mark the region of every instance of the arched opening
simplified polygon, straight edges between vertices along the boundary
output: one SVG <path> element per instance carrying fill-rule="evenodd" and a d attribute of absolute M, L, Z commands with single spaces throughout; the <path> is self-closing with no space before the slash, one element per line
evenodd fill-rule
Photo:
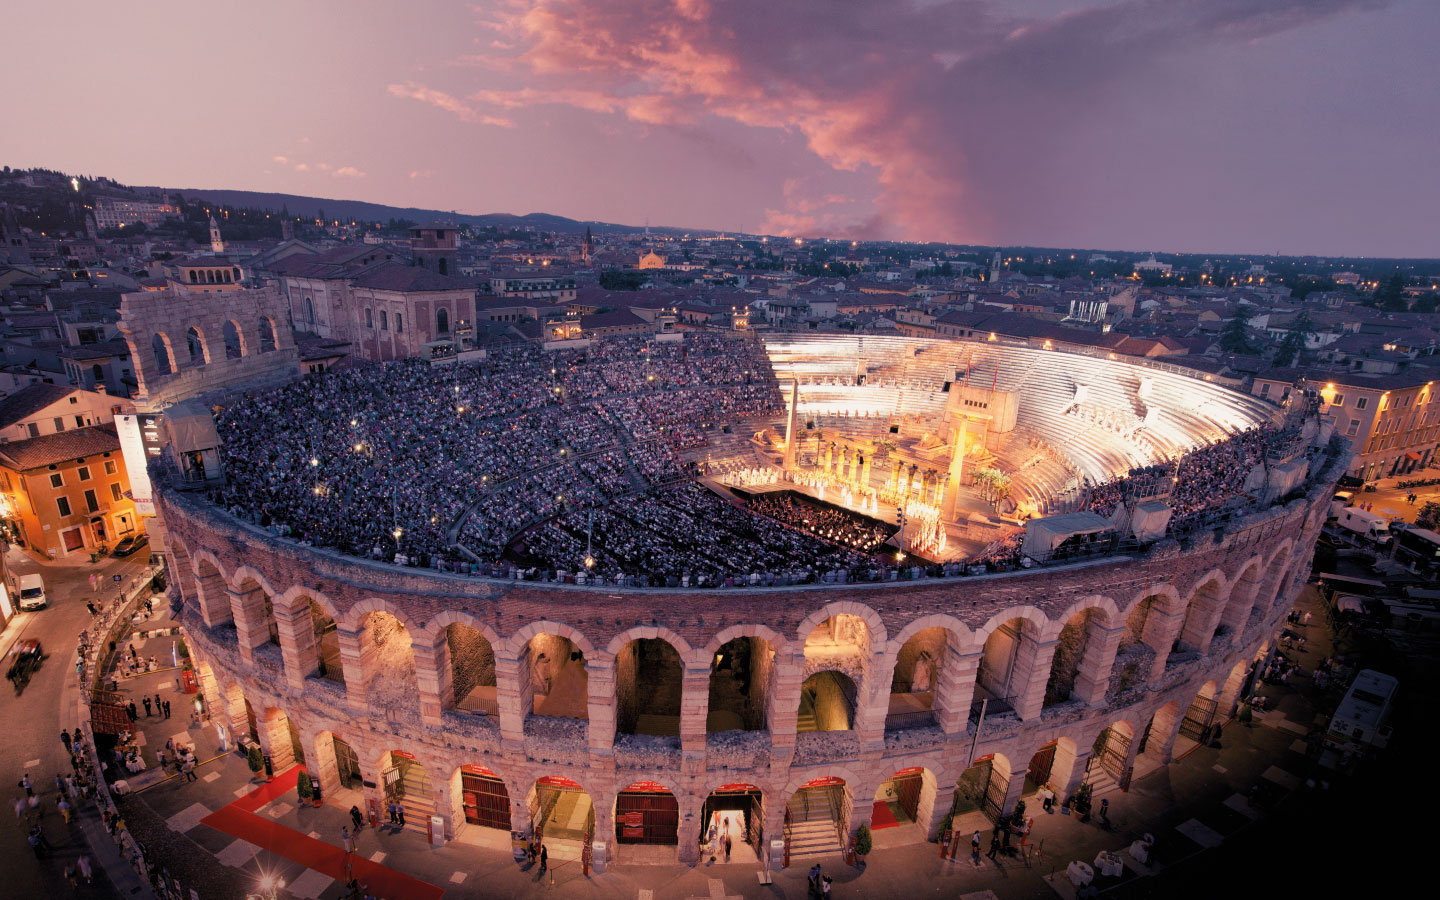
<path fill-rule="evenodd" d="M 1177 640 L 1176 652 L 1172 652 L 1167 659 L 1167 667 L 1194 658 L 1198 655 L 1207 652 L 1214 636 L 1226 597 L 1224 584 L 1219 579 L 1210 579 L 1197 589 L 1191 596 Z"/>
<path fill-rule="evenodd" d="M 444 257 L 438 258 L 437 270 L 440 275 L 448 275 L 448 261 Z"/>
<path fill-rule="evenodd" d="M 595 817 L 592 799 L 579 783 L 561 776 L 543 776 L 535 782 L 528 794 L 527 800 L 534 837 L 546 846 L 550 860 L 561 859 L 579 860 L 585 843 L 594 837 Z"/>
<path fill-rule="evenodd" d="M 859 616 L 844 613 L 831 616 L 815 626 L 806 638 L 804 652 L 807 664 L 812 662 L 825 663 L 835 659 L 864 658 L 870 654 L 870 635 L 865 620 Z"/>
<path fill-rule="evenodd" d="M 1014 711 L 1017 702 L 1028 686 L 1020 675 L 1017 664 L 1022 642 L 1028 631 L 1037 627 L 1026 619 L 1016 617 L 1009 620 L 992 631 L 985 640 L 978 670 L 975 700 L 988 700 L 987 715 L 1003 714 Z"/>
<path fill-rule="evenodd" d="M 436 312 L 437 335 L 449 334 L 449 315 L 448 310 L 442 307 Z"/>
<path fill-rule="evenodd" d="M 683 666 L 679 653 L 667 641 L 652 638 L 631 640 L 616 655 L 617 732 L 625 734 L 639 734 L 663 736 L 679 736 Z"/>
<path fill-rule="evenodd" d="M 204 365 L 209 362 L 208 352 L 202 335 L 196 327 L 192 326 L 186 332 L 188 354 L 190 363 L 197 366 Z"/>
<path fill-rule="evenodd" d="M 96 384 L 104 382 L 104 372 L 102 366 L 98 364 L 92 365 L 91 373 L 93 381 Z"/>
<path fill-rule="evenodd" d="M 1261 567 L 1258 559 L 1243 570 L 1232 585 L 1229 597 L 1217 631 L 1217 637 L 1236 634 L 1242 630 L 1249 617 L 1262 585 Z"/>
<path fill-rule="evenodd" d="M 237 359 L 244 356 L 244 348 L 241 334 L 238 327 L 234 321 L 227 319 L 222 326 L 222 334 L 225 350 L 225 359 Z"/>
<path fill-rule="evenodd" d="M 314 639 L 315 656 L 313 674 L 323 679 L 337 683 L 344 684 L 343 666 L 341 659 L 337 626 L 333 619 L 316 603 L 309 601 L 308 605 Z"/>
<path fill-rule="evenodd" d="M 262 746 L 267 746 L 273 770 L 277 774 L 296 764 L 304 765 L 305 757 L 302 743 L 293 722 L 282 710 L 274 707 L 266 708 L 263 720 L 258 724 L 263 730 L 264 738 L 261 742 Z"/>
<path fill-rule="evenodd" d="M 936 724 L 935 690 L 947 648 L 948 632 L 942 627 L 930 627 L 916 633 L 900 649 L 893 674 L 885 726 L 887 731 L 924 727 Z"/>
<path fill-rule="evenodd" d="M 1127 790 L 1133 773 L 1129 770 L 1131 745 L 1134 739 L 1134 727 L 1127 721 L 1122 720 L 1111 724 L 1095 740 L 1086 772 L 1086 781 L 1092 787 L 1092 800 L 1098 807 L 1098 800 L 1103 795 L 1117 789 Z"/>
<path fill-rule="evenodd" d="M 175 370 L 174 360 L 168 337 L 162 333 L 158 332 L 152 336 L 152 347 L 159 376 L 174 374 Z"/>
<path fill-rule="evenodd" d="M 1049 797 L 1052 801 L 1058 796 L 1062 799 L 1072 777 L 1077 756 L 1076 742 L 1066 736 L 1047 743 L 1033 754 L 1026 771 L 1026 781 L 1021 795 L 1044 792 L 1042 799 Z"/>
<path fill-rule="evenodd" d="M 733 639 L 720 647 L 712 661 L 709 683 L 709 701 L 707 717 L 707 732 L 714 733 L 735 730 L 762 731 L 767 729 L 766 712 L 775 654 L 769 641 L 759 637 L 747 636 Z"/>
<path fill-rule="evenodd" d="M 875 794 L 870 826 L 872 830 L 897 829 L 895 838 L 891 841 L 887 836 L 887 843 L 909 843 L 926 840 L 928 823 L 932 817 L 937 785 L 934 774 L 927 769 L 916 766 L 896 771 L 880 785 Z"/>
<path fill-rule="evenodd" d="M 305 316 L 305 323 L 312 326 L 316 323 L 313 299 L 308 296 L 304 298 Z"/>
<path fill-rule="evenodd" d="M 527 645 L 527 659 L 522 659 L 522 678 L 528 674 L 528 686 L 533 698 L 532 713 L 537 716 L 583 719 L 588 719 L 588 676 L 583 655 L 576 645 L 566 637 L 542 632 L 531 638 Z M 526 688 L 522 685 L 522 700 Z"/>
<path fill-rule="evenodd" d="M 846 674 L 832 670 L 826 670 L 812 675 L 802 684 L 797 721 L 797 732 L 842 731 L 853 728 L 855 710 L 858 699 L 858 692 L 854 681 Z"/>
<path fill-rule="evenodd" d="M 241 641 L 258 651 L 275 654 L 275 658 L 279 659 L 279 630 L 273 604 L 273 599 L 257 580 L 246 577 L 235 590 L 240 617 L 237 625 L 241 628 Z"/>
<path fill-rule="evenodd" d="M 1009 762 L 1003 755 L 994 754 L 977 760 L 963 773 L 957 782 L 952 809 L 952 813 L 956 818 L 971 813 L 979 813 L 992 824 L 998 822 L 1002 814 L 1011 774 Z M 955 824 L 957 830 L 963 827 Z"/>
<path fill-rule="evenodd" d="M 1181 711 L 1177 702 L 1172 700 L 1160 707 L 1152 716 L 1142 737 L 1137 752 L 1136 769 L 1139 776 L 1169 761 L 1172 737 Z"/>
<path fill-rule="evenodd" d="M 189 270 L 189 282 L 193 284 L 198 283 L 197 271 L 193 270 Z"/>
<path fill-rule="evenodd" d="M 1152 625 L 1151 612 L 1157 602 L 1164 603 L 1169 601 L 1162 596 L 1149 596 L 1144 598 L 1132 608 L 1126 619 L 1126 628 L 1121 640 L 1112 669 L 1111 686 L 1107 696 L 1114 696 L 1139 687 L 1146 683 L 1156 656 L 1156 649 L 1148 641 L 1147 629 Z"/>
<path fill-rule="evenodd" d="M 261 317 L 258 324 L 259 352 L 264 353 L 275 351 L 277 347 L 275 326 L 273 320 L 268 317 Z"/>
<path fill-rule="evenodd" d="M 852 804 L 850 790 L 844 779 L 837 777 L 821 777 L 805 783 L 787 800 L 785 815 L 785 852 L 791 866 L 796 866 L 798 861 L 833 853 L 843 849 L 849 835 L 849 819 Z"/>
<path fill-rule="evenodd" d="M 393 749 L 382 754 L 379 767 L 383 794 L 383 802 L 387 810 L 392 803 L 397 803 L 403 808 L 405 829 L 425 834 L 428 830 L 430 817 L 435 812 L 434 793 L 430 777 L 426 768 L 409 752 Z"/>
<path fill-rule="evenodd" d="M 320 782 L 323 797 L 327 795 L 337 806 L 362 805 L 363 797 L 359 794 L 364 785 L 358 757 L 349 743 L 331 731 L 322 731 L 316 738 L 314 745 L 314 764 L 308 768 L 309 773 Z M 342 792 L 353 792 L 353 798 L 344 795 L 336 796 Z"/>
<path fill-rule="evenodd" d="M 764 847 L 764 811 L 762 790 L 754 784 L 734 783 L 721 786 L 708 796 L 702 808 L 699 839 L 703 858 L 724 859 L 726 838 L 730 839 L 730 863 L 758 864 Z"/>
<path fill-rule="evenodd" d="M 232 683 L 224 688 L 225 710 L 231 736 L 237 746 L 247 740 L 258 744 L 258 729 L 254 712 L 239 685 Z"/>
<path fill-rule="evenodd" d="M 1207 743 L 1217 722 L 1218 701 L 1216 684 L 1212 681 L 1206 681 L 1182 716 L 1172 757 L 1180 756 L 1197 746 Z"/>
<path fill-rule="evenodd" d="M 511 826 L 510 799 L 505 782 L 499 775 L 486 766 L 469 764 L 460 766 L 452 779 L 452 795 L 459 798 L 460 810 L 466 823 L 503 832 L 507 845 Z"/>
<path fill-rule="evenodd" d="M 614 814 L 616 844 L 678 845 L 679 803 L 667 787 L 657 782 L 644 781 L 631 784 L 617 794 Z"/>
<path fill-rule="evenodd" d="M 1080 666 L 1083 661 L 1092 620 L 1100 613 L 1095 608 L 1087 608 L 1073 615 L 1062 628 L 1057 640 L 1043 704 L 1049 706 L 1071 700 Z"/>
<path fill-rule="evenodd" d="M 197 593 L 203 618 L 208 627 L 214 628 L 233 623 L 233 610 L 230 604 L 224 577 L 217 567 L 211 563 L 207 557 L 198 556 L 195 565 Z"/>
<path fill-rule="evenodd" d="M 419 693 L 412 645 L 408 629 L 393 614 L 377 610 L 366 615 L 361 621 L 360 640 L 365 682 L 365 697 L 372 708 L 382 709 L 417 710 L 419 706 Z"/>
<path fill-rule="evenodd" d="M 497 685 L 495 657 L 491 644 L 479 630 L 462 624 L 452 624 L 446 628 L 446 665 L 442 666 L 442 673 L 448 672 L 451 683 L 450 698 L 445 698 L 458 711 L 487 715 L 498 715 Z"/>

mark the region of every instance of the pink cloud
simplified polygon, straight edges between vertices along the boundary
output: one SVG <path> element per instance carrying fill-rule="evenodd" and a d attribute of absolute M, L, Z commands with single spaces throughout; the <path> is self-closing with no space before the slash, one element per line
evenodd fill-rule
<path fill-rule="evenodd" d="M 417 100 L 454 115 L 466 122 L 509 128 L 515 127 L 514 122 L 506 118 L 480 114 L 462 100 L 442 91 L 432 89 L 413 82 L 407 82 L 403 84 L 390 84 L 387 89 L 390 95 L 402 98 Z"/>
<path fill-rule="evenodd" d="M 304 172 L 308 171 L 310 167 L 304 163 L 297 163 L 294 167 L 295 172 Z"/>
<path fill-rule="evenodd" d="M 332 177 L 340 177 L 361 178 L 365 177 L 366 173 L 353 166 L 344 166 L 337 169 L 332 173 Z"/>

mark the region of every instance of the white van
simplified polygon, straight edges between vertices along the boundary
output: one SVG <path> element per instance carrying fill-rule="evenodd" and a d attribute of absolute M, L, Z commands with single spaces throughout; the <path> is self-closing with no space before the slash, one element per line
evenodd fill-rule
<path fill-rule="evenodd" d="M 23 611 L 43 609 L 47 604 L 44 582 L 41 575 L 37 573 L 21 575 L 19 582 L 19 608 Z"/>

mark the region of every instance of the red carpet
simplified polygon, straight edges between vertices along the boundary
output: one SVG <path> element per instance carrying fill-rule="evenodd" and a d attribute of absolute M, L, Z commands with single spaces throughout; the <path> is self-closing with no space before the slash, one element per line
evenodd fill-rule
<path fill-rule="evenodd" d="M 250 793 L 203 819 L 202 824 L 244 840 L 261 848 L 341 881 L 345 880 L 345 854 L 342 848 L 308 836 L 256 814 L 257 810 L 295 788 L 300 766 L 295 766 Z M 351 853 L 350 875 L 369 887 L 370 892 L 387 900 L 437 900 L 445 893 L 442 889 Z"/>
<path fill-rule="evenodd" d="M 898 827 L 899 823 L 891 810 L 888 801 L 876 801 L 873 806 L 871 830 Z"/>

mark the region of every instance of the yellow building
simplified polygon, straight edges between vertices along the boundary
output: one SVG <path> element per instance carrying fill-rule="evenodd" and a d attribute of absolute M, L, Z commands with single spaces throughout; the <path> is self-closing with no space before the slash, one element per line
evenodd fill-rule
<path fill-rule="evenodd" d="M 114 425 L 104 425 L 71 430 L 0 445 L 0 517 L 13 539 L 40 554 L 56 559 L 79 553 L 88 553 L 101 543 L 112 546 L 124 537 L 138 534 L 140 527 L 134 505 L 128 494 L 130 487 Z"/>

